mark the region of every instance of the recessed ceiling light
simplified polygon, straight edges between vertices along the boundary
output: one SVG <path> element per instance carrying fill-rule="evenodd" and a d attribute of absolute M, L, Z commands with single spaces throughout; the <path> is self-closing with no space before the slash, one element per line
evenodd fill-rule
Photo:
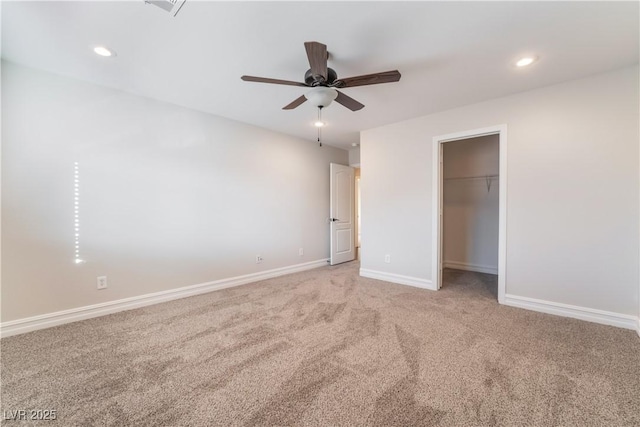
<path fill-rule="evenodd" d="M 517 68 L 518 67 L 525 67 L 532 64 L 533 63 L 537 60 L 537 57 L 531 56 L 526 56 L 528 57 L 523 57 L 519 59 L 516 63 Z"/>
<path fill-rule="evenodd" d="M 115 52 L 103 46 L 96 46 L 98 47 L 94 47 L 94 52 L 99 55 L 101 56 L 108 57 L 115 56 Z"/>
<path fill-rule="evenodd" d="M 316 121 L 314 124 L 315 127 L 324 127 L 325 125 L 325 123 L 321 121 Z"/>

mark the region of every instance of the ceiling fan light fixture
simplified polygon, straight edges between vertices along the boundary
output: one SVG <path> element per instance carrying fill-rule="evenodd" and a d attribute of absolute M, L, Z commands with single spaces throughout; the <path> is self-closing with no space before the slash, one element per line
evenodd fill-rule
<path fill-rule="evenodd" d="M 319 121 L 314 122 L 314 126 L 320 128 L 325 126 L 327 124 L 322 121 L 318 120 Z"/>
<path fill-rule="evenodd" d="M 324 108 L 330 105 L 332 101 L 336 99 L 339 93 L 335 89 L 326 87 L 316 87 L 304 95 L 315 107 L 320 107 Z"/>

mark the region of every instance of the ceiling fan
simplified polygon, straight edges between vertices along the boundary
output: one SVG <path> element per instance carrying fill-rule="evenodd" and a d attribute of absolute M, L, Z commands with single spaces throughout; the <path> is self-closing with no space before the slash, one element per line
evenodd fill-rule
<path fill-rule="evenodd" d="M 398 70 L 389 71 L 346 78 L 338 78 L 337 73 L 332 69 L 327 67 L 328 54 L 326 45 L 318 42 L 305 42 L 304 44 L 309 62 L 311 68 L 305 72 L 304 83 L 284 80 L 243 75 L 241 79 L 245 81 L 306 87 L 314 88 L 308 93 L 301 96 L 282 108 L 288 110 L 294 109 L 308 100 L 313 101 L 315 107 L 323 108 L 327 106 L 334 100 L 352 111 L 363 109 L 364 105 L 352 98 L 337 90 L 337 88 L 345 88 L 394 82 L 400 81 L 401 75 Z"/>

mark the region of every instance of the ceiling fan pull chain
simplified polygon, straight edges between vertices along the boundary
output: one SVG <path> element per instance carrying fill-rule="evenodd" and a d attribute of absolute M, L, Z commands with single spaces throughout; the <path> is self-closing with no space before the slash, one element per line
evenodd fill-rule
<path fill-rule="evenodd" d="M 322 127 L 320 125 L 318 128 L 317 126 L 318 133 L 318 137 L 317 139 L 320 147 L 322 147 L 321 136 L 321 131 Z M 322 106 L 318 106 L 318 123 L 320 123 L 322 122 L 321 117 Z"/>

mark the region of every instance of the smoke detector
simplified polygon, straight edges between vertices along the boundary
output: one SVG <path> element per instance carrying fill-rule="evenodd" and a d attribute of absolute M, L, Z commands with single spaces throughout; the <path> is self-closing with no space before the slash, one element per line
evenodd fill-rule
<path fill-rule="evenodd" d="M 167 12 L 171 13 L 175 17 L 182 7 L 187 0 L 144 0 L 146 4 L 151 4 L 159 7 Z"/>

